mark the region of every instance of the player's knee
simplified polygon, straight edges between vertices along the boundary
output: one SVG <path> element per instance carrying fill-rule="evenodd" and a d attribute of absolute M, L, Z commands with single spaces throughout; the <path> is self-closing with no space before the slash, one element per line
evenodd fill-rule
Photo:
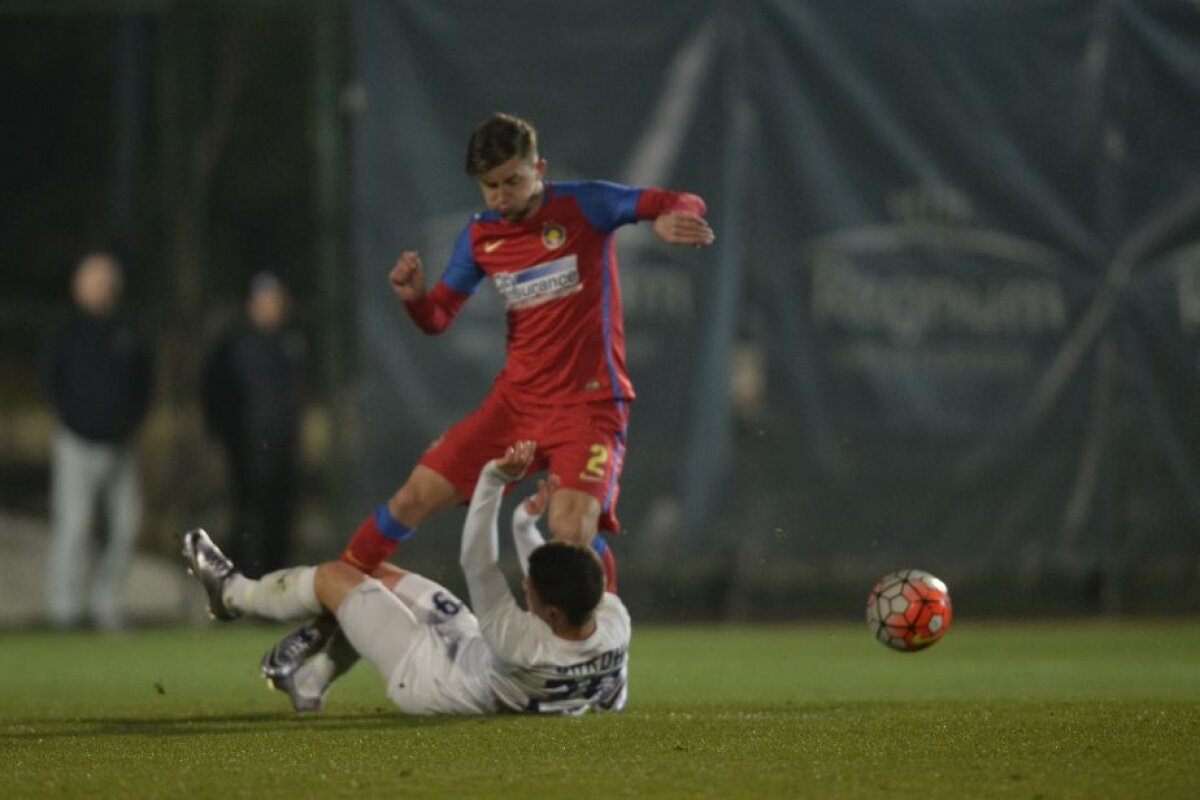
<path fill-rule="evenodd" d="M 316 581 L 325 580 L 330 581 L 362 580 L 363 574 L 358 570 L 342 561 L 329 561 L 317 565 Z"/>
<path fill-rule="evenodd" d="M 394 588 L 395 584 L 408 574 L 406 571 L 390 563 L 385 562 L 380 564 L 372 572 L 370 576 L 380 581 L 386 586 L 390 588 Z"/>
<path fill-rule="evenodd" d="M 555 540 L 585 545 L 589 545 L 596 533 L 597 528 L 596 519 L 589 520 L 586 508 L 578 507 L 557 508 L 551 508 L 548 520 L 549 528 L 552 536 Z"/>
<path fill-rule="evenodd" d="M 329 561 L 318 566 L 314 582 L 314 588 L 318 600 L 322 606 L 335 613 L 347 594 L 368 577 L 354 567 L 341 561 Z"/>

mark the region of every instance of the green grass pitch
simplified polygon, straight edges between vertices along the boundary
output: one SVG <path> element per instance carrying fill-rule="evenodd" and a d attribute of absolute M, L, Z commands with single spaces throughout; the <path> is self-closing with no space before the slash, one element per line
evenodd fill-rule
<path fill-rule="evenodd" d="M 406 718 L 390 711 L 377 678 L 361 665 L 334 689 L 324 715 L 296 717 L 257 677 L 257 659 L 284 629 L 238 625 L 136 632 L 126 636 L 0 633 L 0 796 L 12 798 L 514 797 L 843 797 L 1200 798 L 1200 621 L 1152 621 L 958 624 L 942 643 L 922 654 L 894 654 L 873 641 L 863 626 L 636 627 L 631 655 L 631 704 L 625 713 L 572 719 L 509 716 L 486 718 Z"/>

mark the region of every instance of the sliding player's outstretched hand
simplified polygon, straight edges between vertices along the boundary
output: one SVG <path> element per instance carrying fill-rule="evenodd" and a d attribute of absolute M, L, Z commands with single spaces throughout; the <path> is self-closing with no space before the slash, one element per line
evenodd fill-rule
<path fill-rule="evenodd" d="M 715 239 L 715 234 L 705 219 L 697 214 L 685 212 L 669 212 L 656 217 L 653 224 L 656 234 L 667 243 L 700 247 L 711 245 Z"/>
<path fill-rule="evenodd" d="M 406 251 L 399 258 L 389 274 L 389 281 L 395 294 L 404 302 L 412 302 L 423 296 L 425 292 L 425 277 L 421 260 L 418 254 L 413 251 Z"/>
<path fill-rule="evenodd" d="M 559 488 L 561 481 L 557 475 L 552 474 L 548 478 L 539 480 L 536 493 L 527 498 L 523 503 L 526 513 L 535 518 L 539 517 L 545 511 L 551 495 Z"/>
<path fill-rule="evenodd" d="M 504 455 L 496 461 L 496 465 L 511 482 L 521 478 L 533 461 L 536 450 L 536 442 L 529 440 L 520 440 L 507 448 Z"/>

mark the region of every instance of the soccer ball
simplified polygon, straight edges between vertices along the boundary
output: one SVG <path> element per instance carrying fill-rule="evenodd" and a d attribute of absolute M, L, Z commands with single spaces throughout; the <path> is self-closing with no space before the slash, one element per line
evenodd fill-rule
<path fill-rule="evenodd" d="M 867 598 L 866 613 L 868 627 L 878 640 L 889 647 L 904 652 L 914 652 L 927 648 L 941 639 L 949 629 L 952 617 L 951 602 L 946 583 L 934 576 L 919 569 L 907 569 L 887 574 L 876 583 Z"/>

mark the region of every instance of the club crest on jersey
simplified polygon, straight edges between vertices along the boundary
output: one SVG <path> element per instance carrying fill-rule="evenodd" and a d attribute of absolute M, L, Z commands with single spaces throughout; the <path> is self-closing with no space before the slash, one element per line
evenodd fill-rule
<path fill-rule="evenodd" d="M 575 255 L 571 254 L 555 260 L 512 273 L 497 273 L 492 275 L 493 283 L 505 302 L 507 310 L 530 308 L 574 293 L 582 289 Z"/>
<path fill-rule="evenodd" d="M 547 225 L 543 228 L 541 236 L 543 244 L 547 249 L 557 249 L 563 246 L 566 240 L 566 229 L 560 224 L 555 223 Z"/>

